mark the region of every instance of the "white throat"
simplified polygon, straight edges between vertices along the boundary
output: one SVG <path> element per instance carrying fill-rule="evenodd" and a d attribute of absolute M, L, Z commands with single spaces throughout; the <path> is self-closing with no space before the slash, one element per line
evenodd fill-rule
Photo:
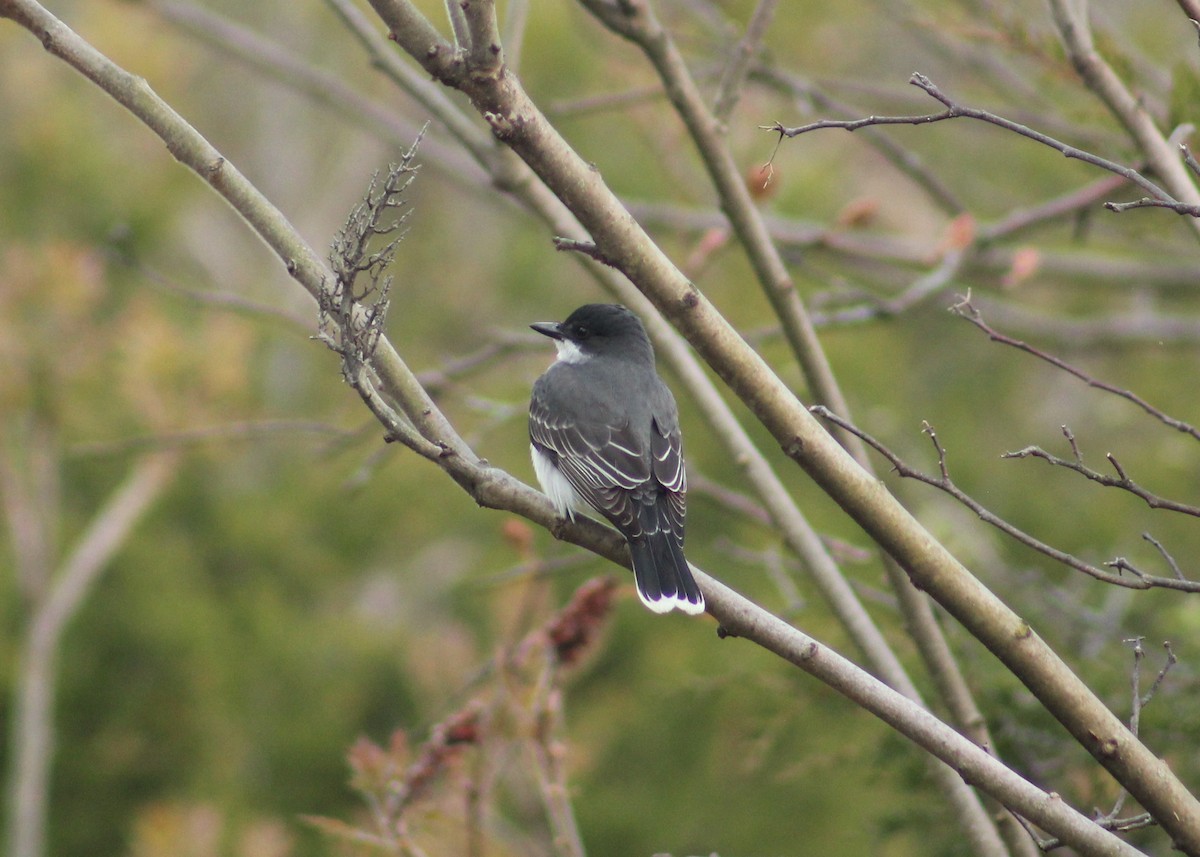
<path fill-rule="evenodd" d="M 557 360 L 569 364 L 577 364 L 582 363 L 589 359 L 592 355 L 586 352 L 576 343 L 570 340 L 564 339 L 554 339 L 557 350 Z"/>

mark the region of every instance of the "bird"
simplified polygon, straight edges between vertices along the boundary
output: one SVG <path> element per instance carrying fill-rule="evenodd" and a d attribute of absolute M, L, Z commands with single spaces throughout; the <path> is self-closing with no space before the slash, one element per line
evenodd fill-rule
<path fill-rule="evenodd" d="M 529 415 L 531 453 L 536 477 L 561 518 L 571 519 L 590 508 L 614 526 L 628 542 L 639 600 L 651 610 L 663 614 L 675 609 L 692 615 L 703 613 L 706 603 L 684 556 L 686 505 L 686 473 L 677 407 L 672 392 L 656 372 L 654 351 L 641 320 L 626 307 L 614 304 L 587 304 L 575 310 L 563 322 L 537 322 L 530 328 L 554 340 L 558 358 L 533 384 Z"/>

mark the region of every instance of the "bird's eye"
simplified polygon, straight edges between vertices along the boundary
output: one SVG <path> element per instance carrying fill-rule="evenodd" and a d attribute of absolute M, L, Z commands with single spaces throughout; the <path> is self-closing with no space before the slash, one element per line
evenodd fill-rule
<path fill-rule="evenodd" d="M 591 331 L 586 326 L 576 325 L 575 332 L 578 339 L 585 339 L 591 336 Z"/>

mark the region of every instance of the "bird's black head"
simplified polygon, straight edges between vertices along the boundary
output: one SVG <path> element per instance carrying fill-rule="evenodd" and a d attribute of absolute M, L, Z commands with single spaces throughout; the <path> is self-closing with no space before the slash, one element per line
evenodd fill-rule
<path fill-rule="evenodd" d="M 653 354 L 647 335 L 640 319 L 624 306 L 612 304 L 588 304 L 577 309 L 562 323 L 542 322 L 531 325 L 533 329 L 556 340 L 561 359 L 572 362 L 594 354 L 611 354 L 633 358 Z"/>

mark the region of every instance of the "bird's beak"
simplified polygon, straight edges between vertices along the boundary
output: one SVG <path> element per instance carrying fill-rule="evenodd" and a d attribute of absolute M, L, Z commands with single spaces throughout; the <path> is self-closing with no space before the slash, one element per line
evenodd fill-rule
<path fill-rule="evenodd" d="M 556 322 L 539 322 L 529 325 L 532 329 L 542 334 L 555 340 L 562 340 L 565 338 L 560 329 L 560 324 Z"/>

